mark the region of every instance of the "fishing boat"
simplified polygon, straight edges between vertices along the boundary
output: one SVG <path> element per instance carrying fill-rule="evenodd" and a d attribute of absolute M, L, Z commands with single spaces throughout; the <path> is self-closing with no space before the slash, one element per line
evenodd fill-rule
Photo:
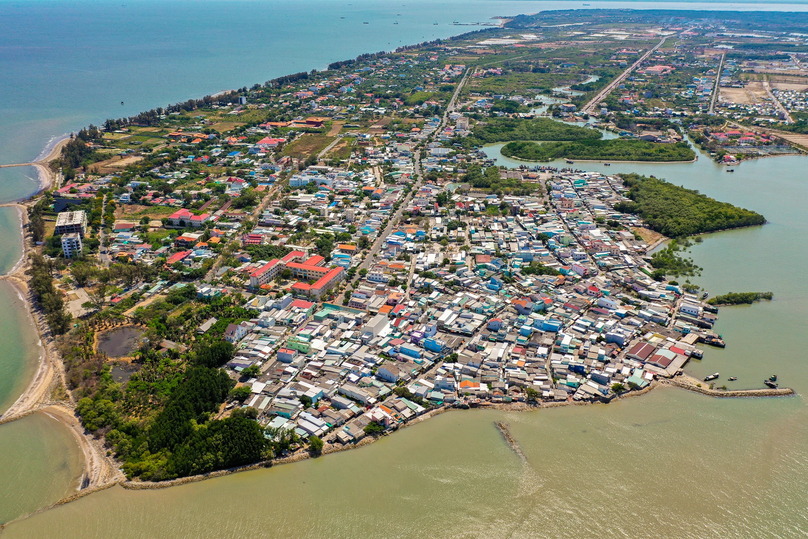
<path fill-rule="evenodd" d="M 567 159 L 566 162 L 568 164 L 574 164 L 574 161 Z"/>
<path fill-rule="evenodd" d="M 368 22 L 363 22 L 363 24 L 367 25 L 370 23 Z"/>
<path fill-rule="evenodd" d="M 738 378 L 733 376 L 728 378 L 728 381 L 736 381 L 737 379 Z"/>
<path fill-rule="evenodd" d="M 730 173 L 734 172 L 734 169 L 728 169 L 725 171 Z"/>
<path fill-rule="evenodd" d="M 777 381 L 777 375 L 773 375 L 769 377 L 769 379 L 770 381 L 775 382 Z"/>
<path fill-rule="evenodd" d="M 718 372 L 714 373 L 714 374 L 706 376 L 704 379 L 705 383 L 707 381 L 711 381 L 719 378 L 720 374 Z"/>
<path fill-rule="evenodd" d="M 609 163 L 604 163 L 604 166 L 611 166 L 611 164 Z"/>
<path fill-rule="evenodd" d="M 766 379 L 768 380 L 764 380 L 764 384 L 768 387 L 772 389 L 776 389 L 778 388 L 778 384 L 776 382 Z"/>

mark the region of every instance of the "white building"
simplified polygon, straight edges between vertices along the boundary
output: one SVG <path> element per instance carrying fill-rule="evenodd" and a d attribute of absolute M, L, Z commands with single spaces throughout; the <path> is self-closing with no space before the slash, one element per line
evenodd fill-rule
<path fill-rule="evenodd" d="M 81 236 L 75 232 L 62 235 L 61 244 L 65 258 L 72 258 L 75 256 L 80 256 L 82 251 L 82 245 Z"/>

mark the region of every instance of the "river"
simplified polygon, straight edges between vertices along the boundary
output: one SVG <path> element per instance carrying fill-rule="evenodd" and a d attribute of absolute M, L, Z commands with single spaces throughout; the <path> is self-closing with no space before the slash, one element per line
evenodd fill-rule
<path fill-rule="evenodd" d="M 729 341 L 726 350 L 708 349 L 703 361 L 688 365 L 694 376 L 714 372 L 737 377 L 736 387 L 757 386 L 772 372 L 801 395 L 784 399 L 718 400 L 669 388 L 607 406 L 576 407 L 524 413 L 452 412 L 407 429 L 366 448 L 301 463 L 157 491 L 132 492 L 116 487 L 8 525 L 4 537 L 201 537 L 290 536 L 377 537 L 476 536 L 687 537 L 805 537 L 808 533 L 808 418 L 804 331 L 808 313 L 808 251 L 805 247 L 808 157 L 780 157 L 743 163 L 730 175 L 703 155 L 695 164 L 575 164 L 576 168 L 614 173 L 632 171 L 655 175 L 766 215 L 767 226 L 709 235 L 691 250 L 705 275 L 697 280 L 713 294 L 747 290 L 774 291 L 775 300 L 748 307 L 724 308 L 715 329 Z M 264 9 L 260 3 L 180 2 L 130 2 L 120 5 L 144 10 L 121 26 L 111 4 L 84 0 L 38 2 L 29 16 L 25 5 L 0 0 L 0 48 L 19 51 L 20 58 L 0 54 L 4 90 L 15 91 L 0 106 L 0 156 L 5 163 L 33 160 L 44 140 L 89 122 L 317 66 L 384 47 L 390 29 L 333 31 L 325 21 L 339 17 L 341 4 L 321 2 L 277 3 L 276 7 L 298 34 L 280 36 L 311 48 L 281 61 L 272 54 L 274 25 L 258 25 L 237 15 L 245 4 Z M 69 432 L 45 416 L 37 415 L 0 427 L 0 523 L 34 511 L 73 490 L 81 467 L 78 449 Z M 13 290 L 3 282 L 0 287 L 5 345 L 0 360 L 0 406 L 8 406 L 30 380 L 38 354 L 35 336 Z M 482 20 L 493 15 L 578 6 L 578 2 L 481 2 L 413 3 L 400 9 L 411 27 L 400 38 L 406 42 L 420 41 L 422 32 L 457 33 L 450 20 Z M 29 196 L 36 188 L 36 176 L 29 168 L 0 170 L 0 201 Z M 20 232 L 12 210 L 1 209 L 3 271 L 15 264 Z M 358 19 L 394 17 L 398 7 L 353 1 Z M 528 460 L 524 465 L 504 442 L 492 421 L 505 418 Z M 212 16 L 246 25 L 247 44 L 233 45 L 231 35 L 210 23 Z M 128 94 L 119 113 L 119 90 L 138 82 L 150 59 L 162 61 L 156 75 Z M 300 38 L 299 27 L 309 14 L 317 16 L 318 40 Z M 209 24 L 205 47 L 189 39 L 194 22 Z M 69 26 L 71 45 L 54 58 L 52 54 Z M 66 92 L 68 81 L 86 77 L 95 84 Z M 652 4 L 592 2 L 593 7 L 646 7 Z M 148 35 L 170 35 L 164 42 L 134 39 L 141 28 Z M 165 34 L 166 27 L 187 9 L 188 21 Z M 133 58 L 117 67 L 115 51 L 122 48 Z M 21 15 L 29 24 L 9 25 L 9 13 Z M 30 55 L 34 39 L 44 40 L 43 51 Z M 150 13 L 160 24 L 137 26 Z M 98 17 L 80 11 L 88 5 L 98 9 Z M 93 31 L 102 32 L 100 39 L 83 42 Z M 47 70 L 59 84 L 44 85 Z M 20 71 L 26 53 L 33 68 Z M 101 54 L 84 57 L 101 43 Z M 131 69 L 133 80 L 119 75 Z"/>

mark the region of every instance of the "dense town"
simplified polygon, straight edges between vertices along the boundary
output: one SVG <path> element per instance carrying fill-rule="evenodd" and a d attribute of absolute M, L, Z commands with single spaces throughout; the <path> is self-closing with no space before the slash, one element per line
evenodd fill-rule
<path fill-rule="evenodd" d="M 699 270 L 664 242 L 669 238 L 627 208 L 637 200 L 624 176 L 579 171 L 571 161 L 502 168 L 480 148 L 487 143 L 522 140 L 568 144 L 607 133 L 641 158 L 692 139 L 720 162 L 734 164 L 747 157 L 801 152 L 799 134 L 769 129 L 804 122 L 805 88 L 776 78 L 803 76 L 802 53 L 772 60 L 735 58 L 731 42 L 748 41 L 713 22 L 638 23 L 619 29 L 532 28 L 498 29 L 341 63 L 321 72 L 304 73 L 83 130 L 66 146 L 61 181 L 31 215 L 64 305 L 65 330 L 88 327 L 97 332 L 99 367 L 118 384 L 147 381 L 143 360 L 155 354 L 180 362 L 199 345 L 223 341 L 233 345 L 223 365 L 234 386 L 213 417 L 245 416 L 258 422 L 270 439 L 293 439 L 284 452 L 312 441 L 345 446 L 395 429 L 427 413 L 446 408 L 608 401 L 678 375 L 705 345 L 725 345 L 712 330 L 719 310 L 689 278 Z M 95 382 L 75 364 L 67 377 L 90 416 Z M 102 336 L 105 327 L 137 328 L 134 346 L 118 351 L 114 330 Z M 552 133 L 554 137 L 530 136 L 535 126 Z M 804 36 L 781 39 L 804 46 Z M 663 266 L 659 250 L 676 262 Z M 769 74 L 763 83 L 749 75 Z"/>

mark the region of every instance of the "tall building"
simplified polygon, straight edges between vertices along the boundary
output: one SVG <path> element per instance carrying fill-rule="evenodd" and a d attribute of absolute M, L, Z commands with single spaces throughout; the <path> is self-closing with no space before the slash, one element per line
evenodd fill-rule
<path fill-rule="evenodd" d="M 54 231 L 54 235 L 59 235 L 71 233 L 76 233 L 83 237 L 85 236 L 87 228 L 87 220 L 85 210 L 61 212 L 57 216 L 56 226 Z"/>
<path fill-rule="evenodd" d="M 81 237 L 78 232 L 73 232 L 62 235 L 61 242 L 63 251 L 65 258 L 72 258 L 75 256 L 80 256 L 82 251 L 82 244 Z"/>

